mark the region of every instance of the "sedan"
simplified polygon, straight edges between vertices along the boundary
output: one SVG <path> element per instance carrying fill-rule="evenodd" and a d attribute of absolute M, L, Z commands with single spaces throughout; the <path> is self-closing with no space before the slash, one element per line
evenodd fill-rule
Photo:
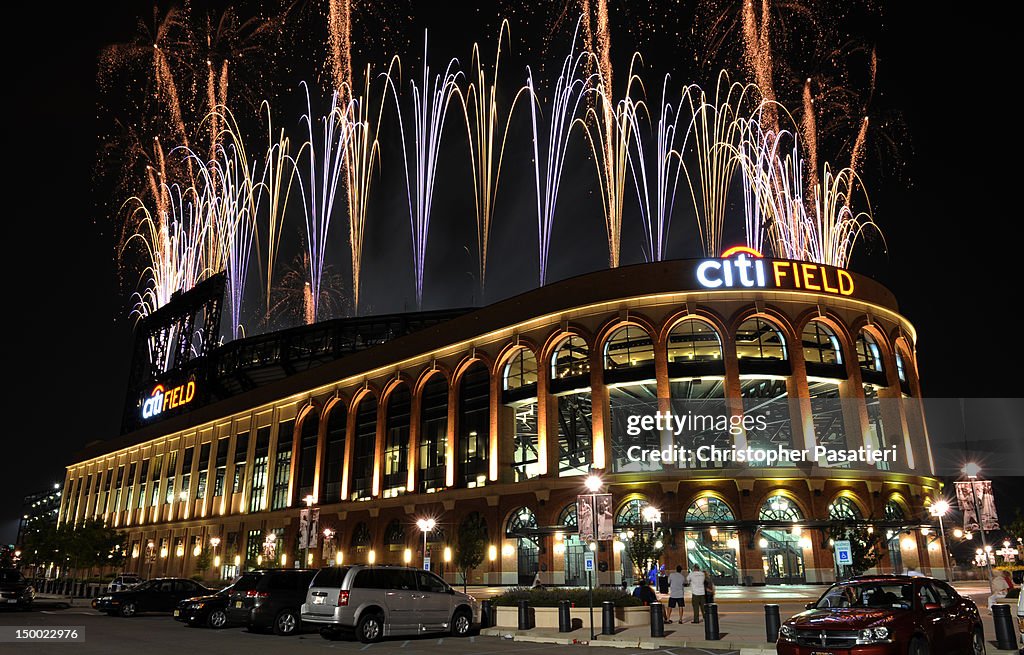
<path fill-rule="evenodd" d="M 239 577 L 229 586 L 210 595 L 187 598 L 179 602 L 173 613 L 175 620 L 182 622 L 192 627 L 205 626 L 215 629 L 226 627 L 230 623 L 226 609 L 232 593 L 245 591 L 254 588 L 258 577 L 248 572 Z"/>
<path fill-rule="evenodd" d="M 981 618 L 974 602 L 958 593 L 944 581 L 927 577 L 892 576 L 865 576 L 835 584 L 824 593 L 818 601 L 807 606 L 807 610 L 790 618 L 781 627 L 776 651 L 781 655 L 910 655 L 948 654 L 985 655 L 985 644 Z"/>
<path fill-rule="evenodd" d="M 212 594 L 213 590 L 207 588 L 191 580 L 176 578 L 159 578 L 144 582 L 132 588 L 100 597 L 93 602 L 93 607 L 112 616 L 132 617 L 141 612 L 171 612 L 182 599 Z"/>
<path fill-rule="evenodd" d="M 0 569 L 0 607 L 23 609 L 30 609 L 35 596 L 35 591 L 26 578 L 17 569 Z"/>

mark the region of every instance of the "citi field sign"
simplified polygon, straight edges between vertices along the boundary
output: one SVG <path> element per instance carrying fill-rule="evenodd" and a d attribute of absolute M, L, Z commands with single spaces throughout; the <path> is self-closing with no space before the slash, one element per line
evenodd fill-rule
<path fill-rule="evenodd" d="M 156 385 L 149 396 L 143 400 L 141 414 L 143 419 L 149 419 L 159 415 L 165 411 L 188 404 L 194 399 L 196 387 L 195 381 L 188 382 L 173 388 L 167 389 L 161 384 Z"/>
<path fill-rule="evenodd" d="M 765 260 L 759 251 L 745 246 L 735 246 L 723 252 L 721 258 L 702 260 L 696 268 L 697 281 L 701 287 L 709 289 L 737 289 L 770 288 L 790 290 L 802 290 L 846 296 L 853 295 L 855 286 L 853 278 L 848 271 L 816 263 L 785 260 Z"/>

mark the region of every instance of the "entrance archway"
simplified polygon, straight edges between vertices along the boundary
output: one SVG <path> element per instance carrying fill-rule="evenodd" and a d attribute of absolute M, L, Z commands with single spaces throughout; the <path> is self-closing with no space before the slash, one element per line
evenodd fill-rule
<path fill-rule="evenodd" d="M 781 527 L 762 528 L 759 542 L 766 584 L 802 584 L 806 582 L 803 554 L 799 536 L 795 535 L 791 531 Z M 759 513 L 759 521 L 777 521 L 791 523 L 797 523 L 803 519 L 802 511 L 791 500 L 782 495 L 775 495 L 768 498 L 762 506 Z"/>
<path fill-rule="evenodd" d="M 506 531 L 506 537 L 517 538 L 517 564 L 518 584 L 522 586 L 531 586 L 539 570 L 538 564 L 539 544 L 536 536 L 527 536 L 527 532 L 537 529 L 537 521 L 535 515 L 529 508 L 521 507 L 513 512 L 508 519 Z"/>

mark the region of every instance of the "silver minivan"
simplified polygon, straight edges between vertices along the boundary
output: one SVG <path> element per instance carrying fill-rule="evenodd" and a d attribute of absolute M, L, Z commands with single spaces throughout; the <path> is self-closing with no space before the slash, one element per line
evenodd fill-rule
<path fill-rule="evenodd" d="M 323 568 L 314 577 L 301 610 L 301 623 L 320 628 L 320 634 L 327 639 L 338 639 L 343 632 L 355 632 L 356 638 L 365 643 L 377 642 L 381 637 L 445 632 L 460 637 L 468 635 L 474 625 L 479 623 L 480 605 L 473 597 L 455 590 L 436 575 L 428 571 L 403 566 L 385 566 L 353 565 Z"/>

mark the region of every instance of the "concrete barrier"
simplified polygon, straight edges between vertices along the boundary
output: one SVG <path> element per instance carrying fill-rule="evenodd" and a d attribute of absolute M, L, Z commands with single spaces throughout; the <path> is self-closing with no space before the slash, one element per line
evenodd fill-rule
<path fill-rule="evenodd" d="M 642 606 L 615 608 L 616 620 L 616 628 L 623 628 L 649 626 L 650 608 Z M 539 628 L 558 628 L 558 607 L 553 607 L 533 608 L 534 627 Z M 496 627 L 515 630 L 518 626 L 518 607 L 504 607 L 497 607 L 497 618 Z M 589 607 L 576 607 L 570 609 L 572 625 L 574 629 L 588 627 L 590 618 Z M 600 607 L 595 609 L 595 629 L 600 630 Z"/>

